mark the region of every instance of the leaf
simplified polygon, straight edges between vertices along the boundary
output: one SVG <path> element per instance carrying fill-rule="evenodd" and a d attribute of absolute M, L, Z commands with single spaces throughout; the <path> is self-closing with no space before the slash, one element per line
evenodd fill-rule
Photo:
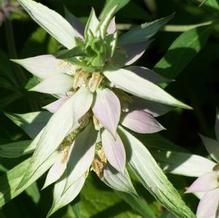
<path fill-rule="evenodd" d="M 32 143 L 31 142 L 30 140 L 26 140 L 24 141 L 13 142 L 6 144 L 1 144 L 0 147 L 0 157 L 7 158 L 17 158 L 27 154 L 29 154 L 34 151 L 34 149 L 28 146 Z"/>
<path fill-rule="evenodd" d="M 169 181 L 156 162 L 150 153 L 144 145 L 140 141 L 125 130 L 120 127 L 120 134 L 126 147 L 128 151 L 129 157 L 129 162 L 130 166 L 133 170 L 139 179 L 139 180 L 151 194 L 165 206 L 169 210 L 177 216 L 183 218 L 195 218 L 195 216 L 192 212 L 186 205 L 176 190 Z"/>
<path fill-rule="evenodd" d="M 110 16 L 114 17 L 112 16 L 116 13 L 122 8 L 129 3 L 130 0 L 107 0 L 105 5 L 102 11 L 100 16 L 100 20 L 104 20 L 105 18 L 106 17 L 107 17 L 109 13 L 112 9 L 112 8 L 116 8 L 117 9 L 113 11 L 115 12 Z"/>
<path fill-rule="evenodd" d="M 129 70 L 125 69 L 118 69 L 120 70 L 108 71 L 104 71 L 104 74 L 110 81 L 113 84 L 117 87 L 135 96 L 148 100 L 158 102 L 164 104 L 175 106 L 187 109 L 192 109 L 189 106 L 179 101 L 166 92 L 158 86 L 150 81 L 145 79 L 133 72 Z"/>
<path fill-rule="evenodd" d="M 42 129 L 46 124 L 50 118 L 51 116 L 51 114 L 45 111 L 41 111 L 37 112 L 34 112 L 22 114 L 13 114 L 5 113 L 6 116 L 13 122 L 18 126 L 22 128 L 27 135 L 31 138 L 34 138 Z"/>
<path fill-rule="evenodd" d="M 119 197 L 120 197 L 136 211 L 142 216 L 145 218 L 157 218 L 157 217 L 152 210 L 145 200 L 139 197 L 136 197 L 130 194 L 122 192 L 116 192 Z"/>
<path fill-rule="evenodd" d="M 37 186 L 37 183 L 36 182 L 31 185 L 25 190 L 27 194 L 31 197 L 34 203 L 38 203 L 40 199 L 40 192 Z"/>
<path fill-rule="evenodd" d="M 31 0 L 17 0 L 32 18 L 34 20 L 44 29 L 59 42 L 67 48 L 72 49 L 76 44 L 74 36 L 76 36 L 76 34 L 74 30 L 70 24 L 60 15 L 54 11 L 41 4 Z"/>
<path fill-rule="evenodd" d="M 38 140 L 34 140 L 37 145 L 34 153 L 32 157 L 30 166 L 29 166 L 21 183 L 20 186 L 24 185 L 32 176 L 34 172 L 37 172 L 38 167 L 55 151 L 62 142 L 69 132 L 69 131 L 73 131 L 79 127 L 79 119 L 89 110 L 93 100 L 93 96 L 88 89 L 82 87 L 70 98 L 65 102 L 62 106 L 50 119 L 48 123 L 44 129 L 41 136 Z"/>
<path fill-rule="evenodd" d="M 211 31 L 211 26 L 202 26 L 204 27 L 199 27 L 188 31 L 181 34 L 172 44 L 162 59 L 155 65 L 154 70 L 158 73 L 169 78 L 176 78 L 185 68 L 190 62 L 201 50 L 205 45 L 210 35 Z"/>
<path fill-rule="evenodd" d="M 141 218 L 141 216 L 135 213 L 125 202 L 121 201 L 121 198 L 112 191 L 101 182 L 93 177 L 90 172 L 90 175 L 87 177 L 86 182 L 80 194 L 80 212 L 81 217 L 98 217 L 103 218 L 107 217 L 112 216 L 116 218 Z M 152 217 L 148 216 L 147 218 L 154 218 L 152 215 Z"/>
<path fill-rule="evenodd" d="M 135 28 L 122 35 L 119 40 L 119 44 L 122 45 L 133 43 L 147 42 L 145 41 L 147 41 L 159 31 L 161 27 L 162 27 L 172 19 L 174 15 L 172 15 L 159 19 L 155 20 L 155 21 L 143 24 L 138 27 Z"/>
<path fill-rule="evenodd" d="M 47 159 L 47 161 L 42 164 L 38 170 L 34 175 L 31 180 L 27 181 L 21 188 L 17 188 L 26 170 L 30 163 L 30 158 L 17 165 L 17 166 L 8 171 L 7 173 L 0 176 L 1 183 L 0 190 L 0 205 L 1 207 L 7 203 L 9 201 L 17 196 L 21 193 L 35 181 L 45 173 L 44 169 L 50 167 L 54 161 L 56 157 L 55 153 Z"/>
<path fill-rule="evenodd" d="M 201 5 L 205 5 L 213 8 L 217 10 L 219 10 L 219 4 L 218 0 L 199 0 L 201 3 Z"/>
<path fill-rule="evenodd" d="M 208 159 L 198 155 L 186 153 L 184 152 L 180 152 L 168 150 L 164 151 L 165 150 L 160 150 L 156 148 L 154 148 L 153 150 L 152 148 L 152 153 L 157 162 L 159 163 L 164 170 L 173 174 L 188 176 L 194 177 L 198 177 L 206 173 L 211 171 L 215 165 L 216 164 L 212 161 Z"/>

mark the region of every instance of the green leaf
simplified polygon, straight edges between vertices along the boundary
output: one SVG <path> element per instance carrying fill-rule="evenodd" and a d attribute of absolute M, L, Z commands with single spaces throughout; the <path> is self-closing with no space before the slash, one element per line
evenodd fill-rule
<path fill-rule="evenodd" d="M 28 195 L 30 196 L 34 203 L 38 203 L 40 199 L 40 192 L 37 186 L 37 183 L 36 182 L 31 185 L 25 190 Z"/>
<path fill-rule="evenodd" d="M 115 13 L 116 13 L 127 4 L 128 4 L 130 0 L 107 0 L 105 5 L 102 11 L 100 16 L 100 20 L 104 20 L 112 10 L 114 7 L 115 9 L 113 10 L 113 14 L 111 14 L 112 18 Z"/>
<path fill-rule="evenodd" d="M 108 71 L 104 71 L 104 75 L 109 79 L 112 84 L 121 89 L 135 96 L 148 100 L 168 105 L 175 106 L 187 109 L 191 109 L 191 107 L 179 101 L 159 87 L 159 86 L 145 79 L 131 71 L 126 69 L 117 69 L 119 70 Z"/>
<path fill-rule="evenodd" d="M 157 217 L 149 206 L 145 200 L 139 197 L 136 197 L 130 194 L 122 192 L 116 192 L 120 198 L 121 198 L 128 204 L 136 211 L 140 214 L 145 218 L 155 218 Z"/>
<path fill-rule="evenodd" d="M 76 35 L 75 31 L 74 30 L 70 24 L 60 15 L 54 11 L 41 4 L 31 0 L 17 0 L 28 13 L 32 18 L 34 20 L 52 36 L 59 42 L 64 46 L 69 49 L 72 49 L 76 44 L 74 36 Z"/>
<path fill-rule="evenodd" d="M 24 141 L 13 142 L 11 143 L 5 144 L 1 144 L 0 147 L 0 157 L 7 158 L 17 158 L 19 157 L 30 153 L 33 152 L 34 149 L 28 146 L 32 143 L 31 142 L 30 140 L 26 140 Z"/>
<path fill-rule="evenodd" d="M 201 5 L 205 5 L 213 8 L 219 10 L 219 1 L 217 0 L 198 0 L 201 1 Z"/>
<path fill-rule="evenodd" d="M 159 19 L 152 22 L 147 23 L 140 25 L 140 26 L 133 29 L 124 34 L 120 37 L 119 42 L 122 45 L 132 43 L 146 42 L 147 41 L 159 31 L 161 27 L 162 27 L 172 19 L 174 15 L 170 15 L 170 16 Z"/>
<path fill-rule="evenodd" d="M 139 215 L 133 212 L 133 211 L 125 202 L 121 201 L 121 196 L 119 196 L 112 191 L 104 185 L 104 184 L 94 177 L 90 175 L 87 177 L 86 182 L 80 194 L 80 217 L 96 217 L 103 218 L 111 216 L 115 218 L 140 218 L 143 217 Z M 153 218 L 153 216 L 147 216 L 147 218 Z"/>
<path fill-rule="evenodd" d="M 181 218 L 195 218 L 195 216 L 190 209 L 189 209 L 181 198 L 179 194 L 173 186 L 169 181 L 152 156 L 145 146 L 136 138 L 124 129 L 120 127 L 120 134 L 122 138 L 124 143 L 127 147 L 129 155 L 129 162 L 130 166 L 133 170 L 141 182 L 149 192 L 167 208 L 171 212 L 177 216 Z"/>
<path fill-rule="evenodd" d="M 43 169 L 47 168 L 48 169 L 52 164 L 56 158 L 56 154 L 54 154 L 47 159 L 47 161 L 42 164 L 36 173 L 32 176 L 31 180 L 28 180 L 22 187 L 18 188 L 19 183 L 20 184 L 22 177 L 23 177 L 26 170 L 29 166 L 30 162 L 30 158 L 24 161 L 6 173 L 0 176 L 1 185 L 0 188 L 0 208 L 4 205 L 9 201 L 17 196 L 21 193 L 27 188 L 35 181 L 44 174 L 45 170 Z"/>
<path fill-rule="evenodd" d="M 158 73 L 169 78 L 176 78 L 184 69 L 197 54 L 205 45 L 208 39 L 211 32 L 211 26 L 202 26 L 204 27 L 199 27 L 188 31 L 181 34 L 172 44 L 162 59 L 155 65 L 154 70 Z"/>
<path fill-rule="evenodd" d="M 39 112 L 34 112 L 22 114 L 13 114 L 5 113 L 6 116 L 13 122 L 18 126 L 22 128 L 29 136 L 30 138 L 34 138 L 46 124 L 51 116 L 51 113 L 44 111 L 37 111 Z"/>

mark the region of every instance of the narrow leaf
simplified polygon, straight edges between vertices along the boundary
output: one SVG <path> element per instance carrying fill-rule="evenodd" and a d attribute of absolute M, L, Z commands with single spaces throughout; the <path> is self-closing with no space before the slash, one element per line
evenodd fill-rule
<path fill-rule="evenodd" d="M 205 27 L 201 27 L 190 30 L 181 34 L 172 44 L 162 59 L 155 65 L 154 70 L 158 73 L 166 77 L 171 78 L 176 78 L 185 68 L 190 62 L 200 51 L 205 45 L 208 39 L 211 32 L 211 26 L 203 26 Z"/>
<path fill-rule="evenodd" d="M 29 148 L 29 146 L 31 143 L 31 141 L 30 140 L 27 140 L 23 141 L 14 142 L 6 144 L 1 144 L 0 147 L 0 157 L 7 158 L 17 158 L 27 154 L 29 154 L 34 151 L 33 150 L 32 148 Z"/>
<path fill-rule="evenodd" d="M 146 42 L 147 41 L 157 33 L 160 29 L 162 27 L 167 23 L 173 18 L 173 15 L 170 15 L 170 16 L 159 19 L 152 22 L 147 23 L 140 25 L 140 26 L 133 29 L 122 35 L 119 41 L 119 44 L 122 45 L 132 43 Z"/>
<path fill-rule="evenodd" d="M 182 218 L 195 218 L 195 216 L 189 208 L 185 204 L 176 190 L 169 181 L 145 146 L 136 138 L 122 128 L 120 128 L 120 134 L 126 146 L 129 151 L 129 155 L 128 159 L 131 167 L 136 174 L 140 181 L 150 193 L 175 215 Z"/>
<path fill-rule="evenodd" d="M 18 126 L 22 128 L 27 135 L 31 138 L 33 138 L 38 135 L 38 134 L 43 128 L 51 117 L 51 114 L 45 111 L 41 111 L 37 112 L 34 112 L 22 114 L 13 114 L 5 113 L 6 116 L 13 122 Z"/>

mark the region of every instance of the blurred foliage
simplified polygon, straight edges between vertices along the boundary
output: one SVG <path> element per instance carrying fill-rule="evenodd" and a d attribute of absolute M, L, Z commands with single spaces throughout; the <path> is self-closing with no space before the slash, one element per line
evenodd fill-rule
<path fill-rule="evenodd" d="M 219 108 L 219 78 L 218 74 L 219 66 L 219 1 L 215 0 L 164 0 L 131 0 L 129 4 L 119 12 L 116 19 L 119 27 L 125 31 L 129 27 L 169 15 L 175 12 L 175 16 L 163 31 L 156 35 L 149 49 L 137 64 L 152 68 L 157 72 L 175 80 L 165 88 L 173 95 L 182 100 L 193 107 L 193 111 L 174 110 L 159 118 L 161 123 L 168 129 L 162 135 L 181 147 L 201 155 L 207 155 L 199 137 L 198 132 L 211 137 L 215 137 L 213 133 L 216 108 Z M 30 139 L 21 129 L 16 126 L 6 117 L 5 113 L 23 113 L 40 110 L 41 107 L 52 101 L 52 97 L 27 91 L 36 81 L 29 73 L 9 61 L 9 59 L 27 57 L 48 53 L 55 53 L 59 48 L 59 44 L 40 28 L 19 8 L 18 11 L 14 12 L 5 18 L 3 23 L 0 27 L 0 144 Z M 135 218 L 142 217 L 126 203 L 120 195 L 107 188 L 94 177 L 90 176 L 81 194 L 72 204 L 58 212 L 53 218 L 76 218 L 80 217 L 105 218 L 109 217 L 124 218 Z M 51 188 L 39 193 L 39 189 L 42 185 L 42 180 L 30 187 L 27 191 L 5 205 L 0 212 L 0 217 L 5 218 L 36 218 L 44 217 L 51 203 Z M 46 0 L 42 2 L 64 15 L 64 7 L 85 22 L 92 6 L 99 12 L 102 8 L 104 1 L 96 0 Z M 144 191 L 140 185 L 136 184 L 139 193 L 148 201 L 151 208 L 158 217 L 166 218 L 171 217 L 155 200 Z M 170 178 L 174 185 L 183 193 L 185 187 L 191 183 L 191 179 L 187 179 L 179 176 L 171 176 Z M 6 169 L 10 169 L 24 158 L 10 159 L 0 158 L 2 175 Z M 196 197 L 185 196 L 186 201 L 195 211 Z M 194 28 L 189 25 L 207 23 L 208 25 Z M 182 33 L 186 28 L 191 30 Z"/>

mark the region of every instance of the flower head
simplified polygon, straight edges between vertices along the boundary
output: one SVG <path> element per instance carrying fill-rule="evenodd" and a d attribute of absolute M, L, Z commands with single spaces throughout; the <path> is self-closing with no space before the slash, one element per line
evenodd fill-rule
<path fill-rule="evenodd" d="M 31 0 L 19 0 L 20 4 L 25 8 L 32 18 L 66 48 L 53 55 L 43 55 L 14 61 L 21 65 L 42 81 L 31 90 L 43 93 L 47 93 L 57 97 L 56 101 L 43 107 L 53 113 L 48 123 L 41 131 L 32 143 L 36 148 L 29 167 L 20 185 L 34 178 L 37 171 L 42 170 L 42 165 L 52 158 L 54 160 L 43 168 L 43 173 L 49 169 L 44 187 L 54 183 L 54 204 L 50 212 L 50 215 L 74 199 L 80 191 L 90 170 L 94 171 L 106 184 L 115 189 L 136 194 L 126 168 L 127 159 L 125 146 L 120 136 L 119 129 L 123 126 L 138 133 L 152 133 L 160 131 L 165 128 L 154 118 L 160 114 L 160 109 L 167 112 L 170 108 L 163 105 L 178 106 L 184 108 L 190 107 L 177 100 L 162 89 L 157 85 L 167 80 L 148 69 L 143 67 L 128 67 L 142 55 L 149 44 L 149 40 L 170 18 L 164 18 L 135 29 L 119 37 L 115 22 L 114 14 L 122 7 L 118 4 L 111 5 L 110 10 L 107 4 L 99 20 L 93 8 L 85 28 L 79 20 L 68 12 L 71 24 L 60 15 L 44 6 Z M 150 102 L 156 102 L 155 106 Z M 142 99 L 147 100 L 142 103 Z"/>

